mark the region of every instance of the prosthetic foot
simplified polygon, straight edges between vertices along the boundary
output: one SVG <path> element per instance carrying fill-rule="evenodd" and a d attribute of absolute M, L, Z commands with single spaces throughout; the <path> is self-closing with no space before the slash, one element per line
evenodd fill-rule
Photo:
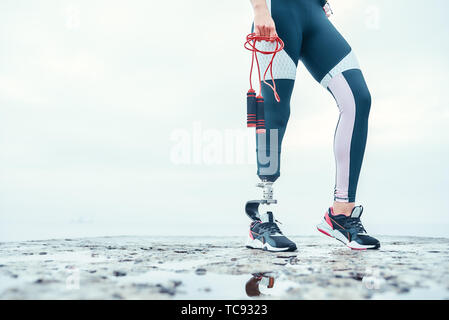
<path fill-rule="evenodd" d="M 272 186 L 273 182 L 263 180 L 255 186 L 263 188 L 263 198 L 260 200 L 252 200 L 247 202 L 245 208 L 245 212 L 252 221 L 250 225 L 249 235 L 247 240 L 246 247 L 253 249 L 259 249 L 267 251 L 279 252 L 284 251 L 293 251 L 297 249 L 296 244 L 283 235 L 276 222 L 280 222 L 274 219 L 273 212 L 268 209 L 270 205 L 278 203 L 273 198 L 273 191 Z M 267 209 L 259 212 L 259 210 L 261 205 Z"/>

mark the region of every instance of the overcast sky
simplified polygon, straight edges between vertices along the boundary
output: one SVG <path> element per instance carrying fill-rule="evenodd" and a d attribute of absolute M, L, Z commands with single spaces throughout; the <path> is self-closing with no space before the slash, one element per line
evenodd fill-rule
<path fill-rule="evenodd" d="M 249 220 L 242 209 L 246 200 L 259 198 L 262 193 L 253 186 L 258 182 L 251 144 L 253 133 L 245 128 L 247 79 L 251 55 L 241 46 L 252 22 L 252 10 L 248 0 L 142 1 L 43 1 L 1 0 L 0 5 L 0 241 L 108 235 L 235 235 L 246 236 Z M 334 15 L 331 19 L 356 52 L 373 98 L 370 119 L 368 143 L 356 200 L 366 208 L 362 219 L 368 231 L 375 234 L 446 236 L 449 229 L 449 145 L 448 40 L 448 1 L 332 0 Z M 316 234 L 315 225 L 332 202 L 334 180 L 333 135 L 339 112 L 331 95 L 315 82 L 300 62 L 292 102 L 292 112 L 284 142 L 281 176 L 273 188 L 279 204 L 275 213 L 286 234 Z"/>

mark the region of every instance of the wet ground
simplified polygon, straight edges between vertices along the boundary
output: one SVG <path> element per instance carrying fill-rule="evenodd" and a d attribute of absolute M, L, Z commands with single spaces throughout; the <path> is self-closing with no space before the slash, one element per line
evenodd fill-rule
<path fill-rule="evenodd" d="M 352 251 L 334 240 L 317 235 L 316 237 L 292 237 L 299 245 L 299 251 L 291 253 L 271 253 L 247 249 L 242 246 L 244 238 L 229 238 L 173 237 L 168 238 L 136 237 L 110 237 L 0 243 L 0 299 L 449 299 L 449 238 L 379 237 L 382 243 L 381 249 L 376 251 Z"/>

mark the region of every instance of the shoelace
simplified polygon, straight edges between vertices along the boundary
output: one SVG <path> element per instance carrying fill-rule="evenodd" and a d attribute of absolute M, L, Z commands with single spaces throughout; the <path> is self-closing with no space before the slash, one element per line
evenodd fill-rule
<path fill-rule="evenodd" d="M 277 224 L 273 222 L 265 222 L 260 225 L 260 227 L 263 231 L 267 231 L 271 234 L 278 233 L 282 234 L 282 233 Z"/>
<path fill-rule="evenodd" d="M 348 218 L 346 224 L 345 222 L 345 227 L 349 228 L 347 229 L 354 228 L 357 232 L 358 233 L 367 233 L 362 224 L 360 218 Z"/>

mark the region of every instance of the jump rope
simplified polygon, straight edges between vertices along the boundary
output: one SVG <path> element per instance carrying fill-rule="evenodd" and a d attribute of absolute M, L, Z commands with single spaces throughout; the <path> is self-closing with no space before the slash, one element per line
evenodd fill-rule
<path fill-rule="evenodd" d="M 274 59 L 277 53 L 284 49 L 284 42 L 277 36 L 273 37 L 263 36 L 257 36 L 255 33 L 247 34 L 246 41 L 244 44 L 244 48 L 252 52 L 252 59 L 249 80 L 250 84 L 250 88 L 247 93 L 247 127 L 255 127 L 258 134 L 266 132 L 264 109 L 264 99 L 262 95 L 262 82 L 264 83 L 272 89 L 276 101 L 280 103 L 280 98 L 276 90 L 276 86 L 272 69 Z M 269 63 L 264 73 L 262 79 L 257 53 L 268 55 L 272 55 Z M 259 85 L 259 95 L 256 96 L 256 92 L 253 88 L 252 83 L 252 74 L 254 66 L 255 61 L 258 73 Z M 259 41 L 267 41 L 275 44 L 275 48 L 273 50 L 265 51 L 257 48 L 255 44 Z M 271 81 L 272 79 L 272 85 L 265 80 L 268 71 L 270 71 Z"/>

